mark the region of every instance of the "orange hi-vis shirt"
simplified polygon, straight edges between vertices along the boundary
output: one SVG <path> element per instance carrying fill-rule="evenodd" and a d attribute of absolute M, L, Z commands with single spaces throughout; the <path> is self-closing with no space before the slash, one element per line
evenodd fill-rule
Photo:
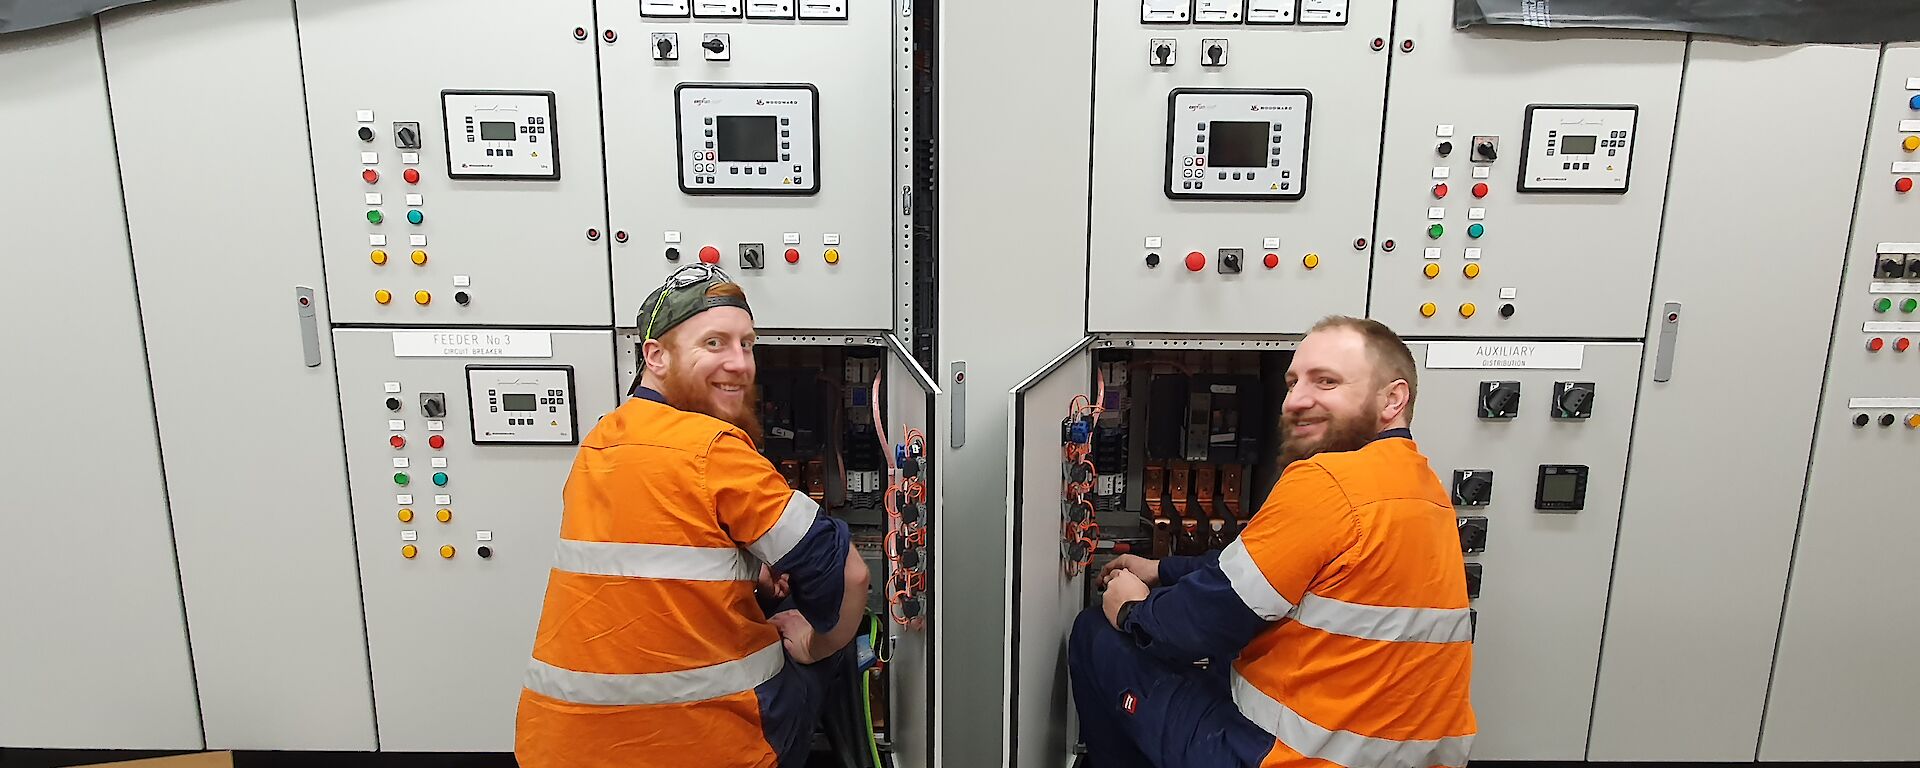
<path fill-rule="evenodd" d="M 755 688 L 776 677 L 787 662 L 779 633 L 766 619 L 753 593 L 760 563 L 776 563 L 800 544 L 819 514 L 818 504 L 790 487 L 740 429 L 707 415 L 679 410 L 652 399 L 632 398 L 602 420 L 584 439 L 563 491 L 564 508 L 558 545 L 518 712 L 515 756 L 524 768 L 555 766 L 773 766 L 778 758 L 765 737 Z"/>
<path fill-rule="evenodd" d="M 1341 766 L 1345 768 L 1465 766 L 1477 725 L 1469 699 L 1473 633 L 1456 519 L 1450 497 L 1410 437 L 1384 437 L 1357 451 L 1322 454 L 1289 467 L 1258 514 L 1220 558 L 1220 566 L 1248 606 L 1269 619 L 1282 619 L 1255 637 L 1233 663 L 1232 686 L 1235 703 L 1245 716 L 1277 738 L 1263 766 Z"/>

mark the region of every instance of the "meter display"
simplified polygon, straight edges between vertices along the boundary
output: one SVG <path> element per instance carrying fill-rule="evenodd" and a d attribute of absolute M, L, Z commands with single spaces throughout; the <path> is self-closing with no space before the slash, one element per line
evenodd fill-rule
<path fill-rule="evenodd" d="M 448 174 L 453 179 L 505 179 L 554 180 L 560 177 L 554 98 L 553 92 L 483 91 L 442 91 Z"/>
<path fill-rule="evenodd" d="M 676 87 L 680 188 L 688 194 L 724 194 L 757 195 L 811 194 L 819 191 L 818 93 L 811 84 L 767 85 L 686 83 Z"/>
<path fill-rule="evenodd" d="M 1170 95 L 1164 193 L 1171 198 L 1239 200 L 1294 200 L 1303 197 L 1312 94 L 1302 90 L 1175 89 Z"/>
<path fill-rule="evenodd" d="M 577 405 L 574 392 L 573 369 L 569 366 L 506 366 L 472 365 L 466 368 L 473 442 L 477 444 L 527 445 L 532 444 L 577 444 Z"/>

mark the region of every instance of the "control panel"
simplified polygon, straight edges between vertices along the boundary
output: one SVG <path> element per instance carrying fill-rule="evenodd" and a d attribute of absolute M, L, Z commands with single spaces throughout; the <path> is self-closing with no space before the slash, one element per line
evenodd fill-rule
<path fill-rule="evenodd" d="M 1098 0 L 1096 10 L 1089 326 L 1094 333 L 1301 333 L 1329 314 L 1365 315 L 1388 53 L 1372 43 L 1391 34 L 1391 9 L 1286 0 Z"/>
<path fill-rule="evenodd" d="M 562 487 L 576 455 L 579 434 L 616 406 L 611 331 L 520 331 L 483 334 L 445 328 L 428 330 L 337 329 L 333 332 L 354 520 L 382 750 L 399 751 L 511 751 L 515 700 L 531 647 L 560 521 Z"/>
<path fill-rule="evenodd" d="M 759 86 L 749 85 L 681 84 L 676 90 L 679 131 L 681 190 L 690 194 L 811 194 L 819 191 L 818 91 L 809 84 Z M 764 264 L 749 264 L 742 260 L 741 269 L 762 269 Z"/>
<path fill-rule="evenodd" d="M 529 367 L 470 365 L 466 370 L 473 438 L 476 443 L 513 444 L 578 444 L 578 418 L 574 393 L 573 369 L 569 366 Z"/>
<path fill-rule="evenodd" d="M 1295 200 L 1305 194 L 1305 174 L 1312 95 L 1301 91 L 1233 91 L 1178 89 L 1169 96 L 1166 180 L 1166 193 L 1170 198 Z"/>
<path fill-rule="evenodd" d="M 558 126 L 553 93 L 462 91 L 442 91 L 448 174 L 453 179 L 499 178 L 504 179 L 558 179 L 560 175 L 558 151 Z"/>
<path fill-rule="evenodd" d="M 1609 343 L 1410 341 L 1419 370 L 1419 399 L 1413 435 L 1452 499 L 1467 561 L 1476 616 L 1474 703 L 1483 728 L 1474 752 L 1492 759 L 1578 759 L 1584 751 L 1614 550 L 1643 344 L 1626 342 Z M 1608 401 L 1628 403 L 1608 410 L 1592 398 L 1564 404 L 1570 394 L 1603 388 L 1610 393 Z M 1587 413 L 1591 418 L 1563 418 L 1562 404 Z"/>
<path fill-rule="evenodd" d="M 591 2 L 568 0 L 531 6 L 495 0 L 415 0 L 381 6 L 379 24 L 408 31 L 405 45 L 385 46 L 371 56 L 366 14 L 303 2 L 298 21 L 330 317 L 345 324 L 611 326 L 601 127 Z M 453 17 L 513 19 L 512 24 L 448 25 Z"/>
<path fill-rule="evenodd" d="M 846 0 L 632 0 L 599 3 L 601 72 L 608 167 L 621 170 L 610 177 L 608 196 L 615 325 L 630 328 L 644 299 L 672 271 L 696 261 L 722 266 L 745 289 L 759 327 L 791 331 L 896 329 L 902 278 L 912 272 L 912 25 L 901 4 L 877 4 L 866 13 L 851 12 Z"/>
<path fill-rule="evenodd" d="M 1626 192 L 1628 187 L 1637 110 L 1636 106 L 1586 107 L 1531 105 L 1526 110 L 1525 133 L 1518 190 L 1524 192 Z"/>
<path fill-rule="evenodd" d="M 1920 256 L 1920 196 L 1912 189 L 1920 170 L 1920 44 L 1889 44 L 1882 54 L 1832 338 L 1806 490 L 1795 535 L 1791 574 L 1759 755 L 1762 760 L 1909 760 L 1915 756 L 1900 713 L 1920 682 L 1920 666 L 1913 665 L 1911 637 L 1920 634 L 1920 614 L 1906 610 L 1860 610 L 1860 606 L 1905 605 L 1920 588 L 1920 568 L 1914 567 L 1913 542 L 1920 538 L 1920 517 L 1912 513 L 1912 493 L 1902 481 L 1920 454 L 1920 327 L 1920 284 L 1908 269 Z M 1854 702 L 1854 706 L 1834 707 L 1832 701 Z"/>
<path fill-rule="evenodd" d="M 1529 66 L 1543 46 L 1539 30 L 1490 29 L 1462 35 L 1452 27 L 1452 7 L 1444 2 L 1399 5 L 1388 53 L 1395 58 L 1383 151 L 1369 314 L 1407 336 L 1642 339 L 1671 153 L 1686 40 L 1681 36 L 1554 36 L 1552 66 Z M 1489 67 L 1489 61 L 1516 62 L 1514 66 Z"/>

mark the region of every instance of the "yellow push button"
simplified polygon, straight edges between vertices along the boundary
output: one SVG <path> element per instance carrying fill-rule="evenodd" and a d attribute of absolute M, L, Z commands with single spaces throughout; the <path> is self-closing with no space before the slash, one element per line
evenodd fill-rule
<path fill-rule="evenodd" d="M 1463 272 L 1466 277 L 1470 279 L 1475 278 L 1480 274 L 1481 268 L 1479 264 L 1469 263 L 1463 268 Z"/>
<path fill-rule="evenodd" d="M 414 518 L 414 512 L 410 509 L 401 509 L 398 513 L 398 518 L 401 523 L 410 523 Z"/>
<path fill-rule="evenodd" d="M 1423 317 L 1432 318 L 1437 312 L 1437 305 L 1431 302 L 1421 304 L 1420 312 Z"/>
<path fill-rule="evenodd" d="M 428 261 L 428 256 L 424 250 L 414 250 L 411 254 L 411 259 L 414 264 L 419 265 L 423 265 Z"/>
<path fill-rule="evenodd" d="M 1440 273 L 1440 266 L 1435 263 L 1427 263 L 1424 268 L 1424 273 L 1427 278 L 1432 279 L 1436 278 Z"/>
<path fill-rule="evenodd" d="M 1908 417 L 1905 424 L 1910 428 L 1920 428 L 1920 414 L 1913 414 Z"/>
<path fill-rule="evenodd" d="M 440 523 L 446 523 L 451 520 L 452 514 L 450 510 L 442 508 L 436 513 L 436 517 Z"/>
<path fill-rule="evenodd" d="M 443 545 L 440 549 L 440 553 L 443 558 L 450 558 L 454 557 L 455 549 L 452 545 Z"/>
<path fill-rule="evenodd" d="M 417 547 L 409 544 L 402 547 L 402 554 L 404 558 L 413 559 L 417 554 Z"/>
<path fill-rule="evenodd" d="M 377 303 L 384 305 L 389 303 L 392 297 L 389 291 L 383 289 L 381 290 L 377 290 L 374 297 Z"/>
<path fill-rule="evenodd" d="M 388 256 L 384 250 L 375 250 L 371 252 L 370 257 L 373 264 L 380 265 L 387 263 Z"/>
<path fill-rule="evenodd" d="M 830 248 L 825 251 L 824 256 L 825 261 L 830 264 L 837 264 L 839 260 L 839 250 Z"/>
<path fill-rule="evenodd" d="M 1310 270 L 1315 268 L 1320 264 L 1320 259 L 1317 253 L 1307 253 L 1303 259 L 1303 265 Z"/>
<path fill-rule="evenodd" d="M 1904 149 L 1908 152 L 1912 152 L 1920 150 L 1920 136 L 1909 136 L 1904 139 L 1903 144 Z"/>
<path fill-rule="evenodd" d="M 1463 303 L 1460 307 L 1459 311 L 1461 316 L 1464 318 L 1470 318 L 1475 314 L 1476 308 L 1474 304 L 1470 303 Z"/>
<path fill-rule="evenodd" d="M 425 290 L 419 290 L 414 296 L 416 303 L 421 305 L 425 305 L 429 304 L 431 300 L 431 296 L 429 292 Z"/>

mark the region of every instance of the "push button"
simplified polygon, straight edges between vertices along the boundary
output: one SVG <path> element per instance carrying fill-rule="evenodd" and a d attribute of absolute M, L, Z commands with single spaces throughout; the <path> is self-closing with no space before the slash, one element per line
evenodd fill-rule
<path fill-rule="evenodd" d="M 428 260 L 428 256 L 424 250 L 416 250 L 411 253 L 411 259 L 414 264 L 419 265 L 424 265 Z"/>
<path fill-rule="evenodd" d="M 1431 302 L 1421 304 L 1420 313 L 1423 317 L 1432 318 L 1437 312 L 1437 305 Z"/>
<path fill-rule="evenodd" d="M 398 511 L 398 520 L 403 523 L 408 523 L 412 522 L 414 518 L 414 512 L 410 509 L 402 509 Z"/>
<path fill-rule="evenodd" d="M 1320 262 L 1318 255 L 1314 253 L 1308 253 L 1303 258 L 1303 264 L 1305 268 L 1311 270 L 1317 268 Z"/>
<path fill-rule="evenodd" d="M 439 522 L 444 523 L 450 522 L 452 515 L 450 509 L 443 508 L 438 510 L 436 513 L 436 518 Z"/>
<path fill-rule="evenodd" d="M 401 552 L 404 558 L 411 559 L 417 556 L 417 547 L 411 544 L 403 546 L 403 547 Z"/>
<path fill-rule="evenodd" d="M 375 250 L 370 253 L 370 258 L 373 264 L 382 265 L 386 263 L 388 258 L 387 253 L 383 250 Z"/>

